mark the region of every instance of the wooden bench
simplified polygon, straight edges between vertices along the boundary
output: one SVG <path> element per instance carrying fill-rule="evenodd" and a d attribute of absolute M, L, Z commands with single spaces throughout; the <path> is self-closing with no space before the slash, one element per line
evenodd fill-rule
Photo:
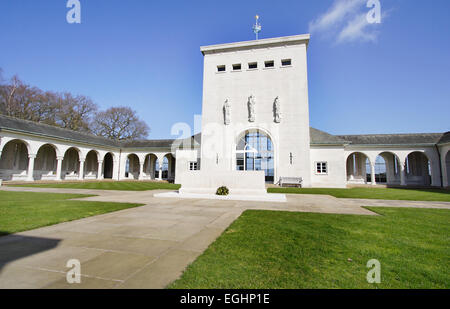
<path fill-rule="evenodd" d="M 279 184 L 281 187 L 285 186 L 289 186 L 302 187 L 302 183 L 303 179 L 300 177 L 280 177 Z"/>

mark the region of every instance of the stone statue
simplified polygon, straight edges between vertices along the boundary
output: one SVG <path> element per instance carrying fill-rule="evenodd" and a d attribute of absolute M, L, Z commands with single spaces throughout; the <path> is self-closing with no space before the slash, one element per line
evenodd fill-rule
<path fill-rule="evenodd" d="M 273 107 L 274 115 L 274 119 L 275 123 L 280 123 L 281 121 L 281 111 L 279 99 L 280 98 L 276 97 L 274 103 Z"/>
<path fill-rule="evenodd" d="M 227 99 L 224 104 L 223 108 L 224 118 L 224 123 L 225 125 L 229 125 L 230 123 L 230 105 Z"/>
<path fill-rule="evenodd" d="M 248 99 L 248 105 L 249 119 L 248 117 L 249 122 L 254 122 L 255 120 L 255 99 L 253 95 L 251 95 Z"/>

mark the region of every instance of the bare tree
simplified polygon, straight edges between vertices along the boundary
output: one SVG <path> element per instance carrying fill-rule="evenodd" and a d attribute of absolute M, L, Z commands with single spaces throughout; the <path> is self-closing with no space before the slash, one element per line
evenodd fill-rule
<path fill-rule="evenodd" d="M 128 107 L 113 107 L 97 113 L 93 123 L 93 129 L 94 134 L 116 140 L 129 140 L 142 139 L 147 137 L 150 129 L 144 121 L 140 120 L 135 111 Z"/>
<path fill-rule="evenodd" d="M 66 93 L 56 95 L 56 123 L 62 127 L 72 130 L 90 132 L 90 126 L 91 118 L 97 110 L 97 105 L 89 98 L 81 95 L 77 96 L 73 96 L 72 94 L 66 92 Z"/>
<path fill-rule="evenodd" d="M 37 94 L 36 98 L 36 102 L 33 106 L 33 115 L 34 113 L 33 121 L 41 122 L 52 125 L 57 125 L 57 114 L 58 110 L 57 108 L 58 98 L 58 94 L 48 91 L 44 92 L 42 91 Z"/>
<path fill-rule="evenodd" d="M 38 88 L 27 85 L 20 80 L 18 76 L 14 76 L 5 82 L 2 76 L 2 71 L 0 67 L 0 113 L 8 116 L 54 125 L 73 130 L 94 133 L 98 135 L 117 140 L 124 140 L 145 138 L 149 132 L 149 128 L 146 123 L 139 119 L 135 111 L 127 107 L 121 107 L 113 108 L 97 113 L 98 107 L 90 98 L 80 95 L 75 96 L 68 92 L 60 93 L 45 91 Z"/>
<path fill-rule="evenodd" d="M 0 92 L 0 103 L 1 107 L 0 110 L 5 114 L 9 116 L 15 116 L 18 110 L 19 101 L 16 97 L 17 93 L 20 88 L 24 89 L 24 85 L 17 76 L 13 76 L 8 83 L 2 86 Z"/>

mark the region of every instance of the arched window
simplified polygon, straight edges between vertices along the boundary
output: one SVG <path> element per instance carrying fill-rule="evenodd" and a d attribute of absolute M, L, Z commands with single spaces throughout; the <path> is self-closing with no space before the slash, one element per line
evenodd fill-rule
<path fill-rule="evenodd" d="M 260 130 L 250 130 L 244 132 L 239 139 L 236 148 L 236 169 L 241 171 L 252 170 L 263 170 L 265 173 L 265 180 L 268 182 L 273 182 L 274 178 L 274 151 L 272 142 L 269 136 Z"/>

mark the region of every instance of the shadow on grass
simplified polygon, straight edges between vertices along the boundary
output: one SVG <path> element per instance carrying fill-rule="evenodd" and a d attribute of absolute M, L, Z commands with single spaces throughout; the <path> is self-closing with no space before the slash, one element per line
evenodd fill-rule
<path fill-rule="evenodd" d="M 33 255 L 46 251 L 50 250 L 58 246 L 61 239 L 56 239 L 37 237 L 25 236 L 10 234 L 9 236 L 7 232 L 0 231 L 0 235 L 8 235 L 6 236 L 0 237 L 0 273 L 4 266 L 11 262 Z"/>

